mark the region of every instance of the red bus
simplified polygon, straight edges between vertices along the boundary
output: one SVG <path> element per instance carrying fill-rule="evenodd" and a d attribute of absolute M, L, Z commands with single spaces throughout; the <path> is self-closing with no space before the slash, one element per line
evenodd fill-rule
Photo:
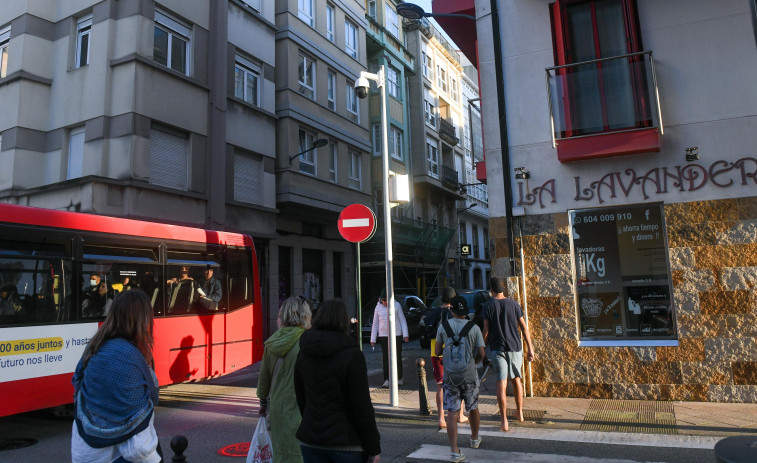
<path fill-rule="evenodd" d="M 0 398 L 0 416 L 67 404 L 73 400 L 72 374 L 87 343 L 105 317 L 113 299 L 119 292 L 139 288 L 151 298 L 155 316 L 155 368 L 160 385 L 199 380 L 225 374 L 252 364 L 262 358 L 263 324 L 258 267 L 253 241 L 246 235 L 134 220 L 11 205 L 0 204 Z M 205 280 L 210 274 L 217 282 Z"/>

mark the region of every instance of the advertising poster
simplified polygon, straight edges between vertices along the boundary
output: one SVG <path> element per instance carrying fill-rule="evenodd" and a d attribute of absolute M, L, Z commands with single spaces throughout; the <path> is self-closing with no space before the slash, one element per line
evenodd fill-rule
<path fill-rule="evenodd" d="M 667 255 L 662 218 L 662 208 L 660 204 L 645 204 L 609 208 L 574 210 L 570 211 L 577 312 L 579 316 L 579 330 L 582 339 L 651 338 L 658 339 L 672 339 L 675 335 Z"/>

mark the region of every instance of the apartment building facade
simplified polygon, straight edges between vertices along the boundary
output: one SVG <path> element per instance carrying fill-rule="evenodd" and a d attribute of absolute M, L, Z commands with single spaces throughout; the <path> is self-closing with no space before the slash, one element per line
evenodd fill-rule
<path fill-rule="evenodd" d="M 757 12 L 751 0 L 676 3 L 639 0 L 476 1 L 434 2 L 434 12 L 477 14 L 477 38 L 469 38 L 465 49 L 479 48 L 478 71 L 492 78 L 482 80 L 486 173 L 491 201 L 490 231 L 495 244 L 492 262 L 495 274 L 510 275 L 510 292 L 526 309 L 537 358 L 531 365 L 528 388 L 534 395 L 596 398 L 757 402 L 757 364 L 754 323 L 757 316 L 757 161 L 755 131 L 757 100 L 752 77 L 757 71 Z M 465 40 L 463 23 L 444 26 L 454 40 Z"/>
<path fill-rule="evenodd" d="M 353 0 L 334 1 L 318 0 L 277 0 L 275 4 L 276 44 L 276 178 L 276 237 L 270 248 L 272 290 L 277 296 L 275 307 L 289 295 L 303 295 L 316 304 L 334 297 L 342 297 L 352 309 L 356 303 L 354 245 L 341 238 L 336 224 L 342 208 L 354 203 L 371 204 L 371 155 L 368 104 L 356 97 L 353 84 L 367 64 L 365 2 Z"/>
<path fill-rule="evenodd" d="M 274 11 L 262 1 L 242 0 L 188 2 L 176 1 L 57 1 L 55 9 L 33 0 L 10 2 L 0 11 L 0 45 L 2 56 L 2 76 L 0 80 L 0 158 L 5 167 L 0 175 L 0 200 L 8 203 L 142 219 L 248 233 L 255 238 L 259 256 L 267 256 L 268 241 L 276 236 L 275 172 Z M 261 258 L 263 273 L 268 264 Z"/>

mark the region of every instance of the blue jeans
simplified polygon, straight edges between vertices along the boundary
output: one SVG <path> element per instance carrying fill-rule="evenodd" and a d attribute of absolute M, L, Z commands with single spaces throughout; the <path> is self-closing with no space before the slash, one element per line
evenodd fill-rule
<path fill-rule="evenodd" d="M 368 459 L 363 456 L 363 452 L 328 450 L 315 448 L 303 445 L 300 445 L 304 463 L 364 463 Z"/>

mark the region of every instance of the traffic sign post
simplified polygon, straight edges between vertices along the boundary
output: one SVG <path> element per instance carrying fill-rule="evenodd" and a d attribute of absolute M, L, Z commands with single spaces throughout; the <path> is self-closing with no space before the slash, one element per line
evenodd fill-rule
<path fill-rule="evenodd" d="M 359 346 L 362 352 L 362 309 L 361 286 L 360 253 L 360 243 L 366 241 L 372 237 L 376 229 L 376 220 L 375 215 L 371 209 L 361 204 L 353 204 L 346 207 L 340 214 L 338 220 L 338 228 L 340 233 L 345 240 L 356 243 L 356 268 L 357 300 L 358 340 Z"/>

